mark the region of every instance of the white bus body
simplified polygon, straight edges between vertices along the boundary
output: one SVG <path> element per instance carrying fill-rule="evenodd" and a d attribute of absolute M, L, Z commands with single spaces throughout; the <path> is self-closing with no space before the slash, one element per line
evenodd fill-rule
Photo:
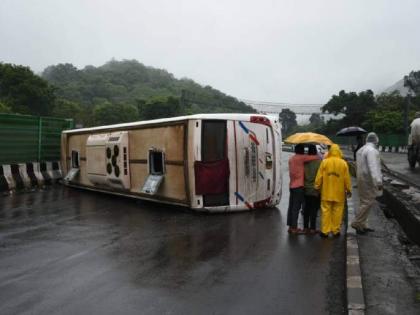
<path fill-rule="evenodd" d="M 64 183 L 71 186 L 158 202 L 185 206 L 198 211 L 219 212 L 227 212 L 272 207 L 280 202 L 282 185 L 281 162 L 281 125 L 276 117 L 254 114 L 201 114 L 179 117 L 64 131 L 62 135 L 62 168 L 65 175 Z"/>

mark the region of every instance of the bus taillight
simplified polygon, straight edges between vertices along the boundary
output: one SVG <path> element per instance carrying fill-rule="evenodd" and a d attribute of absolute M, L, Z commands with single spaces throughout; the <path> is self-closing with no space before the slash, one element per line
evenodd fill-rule
<path fill-rule="evenodd" d="M 268 198 L 266 199 L 254 202 L 253 205 L 253 206 L 255 209 L 264 208 L 268 207 L 269 203 L 270 205 L 271 199 L 272 198 Z"/>
<path fill-rule="evenodd" d="M 255 123 L 261 124 L 269 126 L 271 126 L 271 122 L 270 121 L 267 117 L 259 116 L 251 116 L 250 118 L 250 122 Z"/>

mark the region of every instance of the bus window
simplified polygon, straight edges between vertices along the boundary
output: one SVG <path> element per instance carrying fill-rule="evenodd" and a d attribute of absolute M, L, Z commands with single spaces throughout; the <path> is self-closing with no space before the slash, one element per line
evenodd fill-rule
<path fill-rule="evenodd" d="M 215 176 L 224 178 L 219 178 L 218 193 L 203 193 L 204 206 L 221 206 L 229 204 L 229 174 L 226 149 L 226 138 L 227 134 L 226 121 L 218 120 L 204 120 L 202 124 L 201 159 L 201 164 L 208 170 L 206 171 L 213 169 L 214 175 Z M 226 170 L 221 172 L 221 168 Z M 219 167 L 214 164 L 220 164 Z M 207 177 L 210 177 L 207 172 Z M 200 173 L 195 175 L 200 176 Z M 219 190 L 223 187 L 222 191 Z"/>
<path fill-rule="evenodd" d="M 202 161 L 208 162 L 220 160 L 224 159 L 226 156 L 226 121 L 203 121 L 202 128 L 202 142 L 201 146 L 202 150 Z"/>

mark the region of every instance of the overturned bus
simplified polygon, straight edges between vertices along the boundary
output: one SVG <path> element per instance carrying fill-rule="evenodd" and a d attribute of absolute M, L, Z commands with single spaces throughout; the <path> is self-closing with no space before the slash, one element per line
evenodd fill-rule
<path fill-rule="evenodd" d="M 63 131 L 62 135 L 61 152 L 61 160 L 65 185 L 163 203 L 185 206 L 195 210 L 214 212 L 226 212 L 271 207 L 279 203 L 281 196 L 282 173 L 280 164 L 281 158 L 281 127 L 277 118 L 263 115 L 251 114 L 202 114 L 196 115 Z"/>

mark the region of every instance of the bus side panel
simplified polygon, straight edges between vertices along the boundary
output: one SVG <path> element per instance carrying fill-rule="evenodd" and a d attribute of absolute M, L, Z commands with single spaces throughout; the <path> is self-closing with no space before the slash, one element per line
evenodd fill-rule
<path fill-rule="evenodd" d="M 186 126 L 185 124 L 177 124 L 177 125 L 143 129 L 133 130 L 129 130 L 130 171 L 131 177 L 131 191 L 137 193 L 141 190 L 145 181 L 149 175 L 149 169 L 147 161 L 150 148 L 165 152 L 165 166 L 166 170 L 164 179 L 155 197 L 163 196 L 163 197 L 186 201 L 188 198 L 184 170 L 187 156 L 184 157 L 185 148 L 184 133 Z"/>
<path fill-rule="evenodd" d="M 194 161 L 201 161 L 201 139 L 202 121 L 198 119 L 199 120 L 190 120 L 188 127 L 188 164 L 189 174 L 190 200 L 190 207 L 196 209 L 203 209 L 203 197 L 200 195 L 196 195 L 195 186 L 195 182 Z"/>
<path fill-rule="evenodd" d="M 79 165 L 80 171 L 78 176 L 77 183 L 83 185 L 92 185 L 87 177 L 86 158 L 86 142 L 89 134 L 73 134 L 68 136 L 68 147 L 67 156 L 71 158 L 72 154 L 72 151 L 77 151 L 79 156 Z M 72 161 L 68 159 L 67 172 L 69 171 L 72 165 Z"/>
<path fill-rule="evenodd" d="M 185 204 L 189 204 L 187 191 L 188 187 L 186 165 L 187 158 L 185 145 L 186 131 L 186 123 L 151 128 L 133 129 L 128 131 L 129 145 L 129 155 L 131 186 L 129 192 L 139 194 L 149 174 L 148 158 L 150 149 L 158 150 L 165 153 L 165 170 L 164 179 L 156 195 L 146 196 L 150 199 L 154 199 L 158 200 L 162 197 L 181 202 Z M 87 133 L 85 134 L 72 134 L 67 136 L 67 150 L 64 146 L 63 157 L 67 162 L 66 168 L 62 170 L 66 173 L 70 170 L 72 162 L 70 158 L 72 156 L 71 152 L 76 150 L 79 154 L 80 166 L 80 174 L 74 179 L 73 184 L 86 186 L 101 189 L 88 180 L 86 162 L 87 158 L 86 153 L 86 145 L 88 137 L 95 133 Z M 113 130 L 99 132 L 102 133 L 108 133 L 113 132 Z M 104 188 L 119 191 L 110 187 L 102 187 Z M 121 192 L 127 193 L 127 191 L 121 190 Z"/>
<path fill-rule="evenodd" d="M 69 162 L 67 158 L 68 156 L 68 136 L 66 133 L 62 133 L 61 136 L 61 150 L 60 154 L 61 162 L 61 167 L 63 178 L 67 175 L 68 171 L 68 162 Z"/>

